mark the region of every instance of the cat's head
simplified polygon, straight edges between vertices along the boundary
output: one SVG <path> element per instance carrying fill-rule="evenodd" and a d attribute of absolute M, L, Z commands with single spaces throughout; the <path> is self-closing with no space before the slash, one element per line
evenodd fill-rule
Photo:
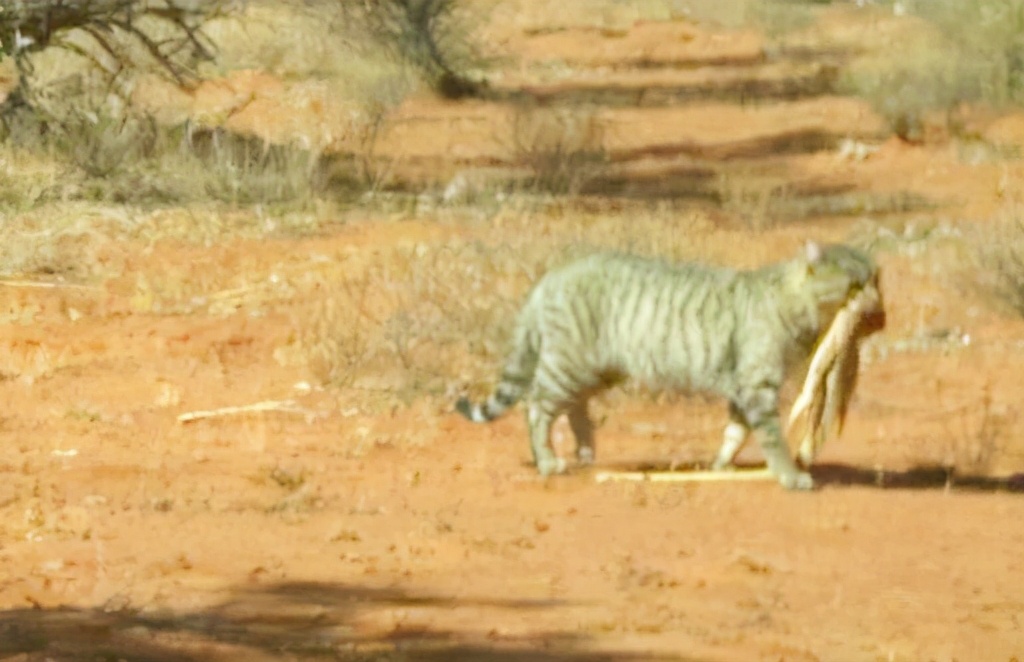
<path fill-rule="evenodd" d="M 841 244 L 820 244 L 809 241 L 802 249 L 795 263 L 803 287 L 809 290 L 824 313 L 831 316 L 857 293 L 864 290 L 872 304 L 864 313 L 861 322 L 866 333 L 872 333 L 885 327 L 885 311 L 880 287 L 878 266 L 869 254 L 853 247 Z"/>

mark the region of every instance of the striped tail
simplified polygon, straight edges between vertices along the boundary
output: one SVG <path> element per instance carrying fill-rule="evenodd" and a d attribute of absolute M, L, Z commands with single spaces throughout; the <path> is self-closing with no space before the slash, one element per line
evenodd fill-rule
<path fill-rule="evenodd" d="M 471 421 L 480 423 L 492 421 L 503 414 L 520 400 L 532 383 L 539 356 L 539 337 L 537 333 L 526 329 L 527 325 L 520 323 L 514 349 L 503 370 L 501 379 L 492 395 L 482 402 L 474 403 L 465 397 L 458 399 L 455 409 Z"/>

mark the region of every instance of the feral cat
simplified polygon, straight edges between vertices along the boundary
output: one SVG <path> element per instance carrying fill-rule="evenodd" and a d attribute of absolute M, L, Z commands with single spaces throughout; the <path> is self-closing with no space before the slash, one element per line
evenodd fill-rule
<path fill-rule="evenodd" d="M 721 449 L 712 467 L 727 470 L 752 430 L 757 436 L 770 470 L 785 488 L 810 489 L 814 485 L 810 474 L 796 467 L 783 435 L 779 418 L 779 392 L 788 368 L 807 358 L 820 334 L 855 289 L 877 285 L 877 268 L 870 256 L 849 246 L 808 244 L 795 259 L 748 272 L 689 263 L 675 263 L 620 254 L 596 254 L 547 273 L 534 287 L 518 317 L 513 348 L 493 395 L 477 405 L 462 397 L 455 408 L 473 422 L 490 422 L 525 397 L 531 446 L 536 466 L 542 475 L 565 471 L 565 461 L 556 457 L 549 443 L 550 426 L 557 417 L 566 413 L 577 443 L 577 458 L 582 464 L 594 461 L 593 429 L 586 404 L 592 395 L 628 377 L 657 388 L 715 393 L 729 400 L 729 419 Z M 877 329 L 885 325 L 881 309 L 871 323 Z"/>

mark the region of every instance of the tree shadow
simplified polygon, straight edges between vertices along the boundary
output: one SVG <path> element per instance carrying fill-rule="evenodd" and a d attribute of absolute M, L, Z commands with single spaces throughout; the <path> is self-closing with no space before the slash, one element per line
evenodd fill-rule
<path fill-rule="evenodd" d="M 506 636 L 482 624 L 480 629 L 443 629 L 400 620 L 387 628 L 361 626 L 359 620 L 376 610 L 414 611 L 429 622 L 430 610 L 474 609 L 545 610 L 564 605 L 560 601 L 466 600 L 410 593 L 399 589 L 378 589 L 337 583 L 289 582 L 238 589 L 227 601 L 208 609 L 185 613 L 162 613 L 133 609 L 29 608 L 0 611 L 0 657 L 25 661 L 82 662 L 100 660 L 124 660 L 132 662 L 194 662 L 211 659 L 269 660 L 273 659 L 438 662 L 454 660 L 511 662 L 515 661 L 562 662 L 610 662 L 614 660 L 683 660 L 687 658 L 586 650 L 592 640 L 584 635 L 559 631 L 536 632 L 528 636 Z"/>

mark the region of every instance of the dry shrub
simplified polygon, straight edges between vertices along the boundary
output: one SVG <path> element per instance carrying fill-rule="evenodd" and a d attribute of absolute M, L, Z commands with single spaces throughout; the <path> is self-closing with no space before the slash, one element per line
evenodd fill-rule
<path fill-rule="evenodd" d="M 978 0 L 974 2 L 963 2 L 956 0 L 917 0 L 910 3 L 911 11 L 933 22 L 957 49 L 955 53 L 945 53 L 948 59 L 965 59 L 969 61 L 969 74 L 975 78 L 971 91 L 985 101 L 998 104 L 1009 102 L 1017 104 L 1024 102 L 1024 0 Z"/>
<path fill-rule="evenodd" d="M 206 77 L 219 76 L 231 71 L 259 69 L 286 81 L 316 80 L 328 82 L 337 95 L 364 107 L 379 105 L 391 107 L 417 86 L 416 78 L 383 47 L 371 40 L 359 26 L 347 20 L 349 8 L 337 2 L 264 1 L 250 3 L 244 11 L 212 22 L 206 26 L 206 32 L 217 47 L 218 57 L 199 68 Z"/>
<path fill-rule="evenodd" d="M 960 103 L 982 101 L 994 105 L 1019 104 L 1024 101 L 1024 0 L 981 0 L 977 2 L 960 2 L 956 0 L 929 0 L 903 4 L 913 15 L 925 21 L 913 36 L 886 45 L 884 51 L 872 54 L 855 63 L 844 75 L 841 85 L 847 90 L 864 97 L 888 120 L 895 133 L 910 140 L 922 138 L 922 118 L 930 110 L 951 113 Z"/>
<path fill-rule="evenodd" d="M 469 72 L 483 67 L 487 62 L 472 37 L 472 29 L 481 17 L 473 16 L 472 8 L 456 0 L 378 0 L 372 3 L 341 3 L 342 14 L 349 23 L 358 27 L 396 60 L 405 63 L 417 71 L 432 89 L 447 98 L 458 98 L 477 94 L 485 87 L 484 82 L 474 79 Z"/>
<path fill-rule="evenodd" d="M 243 68 L 269 70 L 283 80 L 324 81 L 335 96 L 313 102 L 339 105 L 330 125 L 314 136 L 288 134 L 270 143 L 260 137 L 234 134 L 222 128 L 231 115 L 201 118 L 200 124 L 182 118 L 185 110 L 146 106 L 145 94 L 137 94 L 151 72 L 136 55 L 139 44 L 129 39 L 116 54 L 105 54 L 89 30 L 69 29 L 53 45 L 30 53 L 32 104 L 10 106 L 5 120 L 11 141 L 17 148 L 44 154 L 64 164 L 64 177 L 35 200 L 76 199 L 141 204 L 168 204 L 213 201 L 236 205 L 271 204 L 307 208 L 332 192 L 351 197 L 378 185 L 384 177 L 373 151 L 382 118 L 417 84 L 403 66 L 393 63 L 382 48 L 367 48 L 343 21 L 345 13 L 332 3 L 258 3 L 202 22 L 202 36 L 211 59 L 187 73 L 195 81 Z M 322 152 L 328 146 L 340 147 L 345 157 L 325 159 Z M 119 62 L 133 63 L 120 71 L 111 83 L 111 68 Z M 12 204 L 20 204 L 26 195 L 7 194 Z M 160 27 L 143 24 L 153 34 L 162 34 Z"/>
<path fill-rule="evenodd" d="M 790 195 L 789 184 L 785 176 L 777 174 L 769 175 L 751 168 L 740 167 L 732 169 L 723 169 L 719 174 L 716 181 L 719 200 L 723 210 L 737 217 L 749 230 L 760 231 L 770 228 L 774 222 L 775 216 Z"/>
<path fill-rule="evenodd" d="M 943 462 L 953 479 L 952 472 L 958 471 L 966 475 L 987 475 L 993 470 L 1001 456 L 1005 455 L 1006 437 L 1012 434 L 1006 410 L 993 404 L 991 384 L 986 384 L 982 391 L 980 402 L 962 414 L 960 425 L 962 429 L 946 442 L 946 453 Z"/>
<path fill-rule="evenodd" d="M 530 105 L 517 106 L 512 125 L 512 151 L 517 164 L 525 166 L 529 173 L 528 186 L 535 192 L 575 195 L 592 178 L 599 174 L 607 159 L 604 147 L 604 128 L 595 110 L 591 108 L 568 106 L 545 107 Z"/>
<path fill-rule="evenodd" d="M 22 77 L 15 96 L 19 102 L 34 105 L 46 98 L 38 98 L 37 54 L 49 50 L 59 50 L 74 55 L 88 64 L 93 73 L 102 77 L 108 89 L 122 92 L 134 74 L 145 72 L 160 76 L 184 86 L 196 84 L 195 67 L 199 61 L 213 59 L 216 47 L 208 39 L 203 29 L 208 22 L 231 11 L 233 3 L 220 0 L 197 3 L 190 0 L 82 0 L 67 2 L 43 1 L 7 3 L 0 15 L 0 41 L 4 54 L 13 58 Z"/>
<path fill-rule="evenodd" d="M 469 371 L 468 357 L 483 355 L 496 362 L 503 351 L 504 329 L 510 328 L 518 302 L 545 257 L 537 251 L 526 261 L 515 248 L 470 244 L 452 247 L 420 246 L 414 249 L 397 250 L 329 288 L 296 326 L 302 330 L 294 345 L 300 360 L 308 363 L 317 379 L 339 386 L 392 394 L 404 399 L 416 394 L 440 395 L 449 391 L 453 383 Z"/>
<path fill-rule="evenodd" d="M 932 40 L 926 40 L 918 43 L 904 46 L 899 58 L 885 55 L 863 59 L 842 74 L 839 83 L 841 89 L 866 99 L 887 122 L 894 133 L 904 139 L 919 140 L 923 138 L 923 120 L 932 111 L 951 113 L 961 102 L 982 98 L 979 72 L 987 65 L 975 59 L 948 56 L 948 46 Z"/>
<path fill-rule="evenodd" d="M 201 175 L 199 182 L 193 176 L 190 183 L 200 186 L 193 197 L 246 205 L 257 203 L 287 203 L 301 206 L 310 204 L 325 191 L 328 183 L 328 175 L 319 153 L 296 144 L 274 145 L 254 137 L 236 134 L 222 129 L 203 129 L 193 131 L 186 127 L 177 148 L 166 153 L 161 170 L 183 173 L 198 171 Z M 178 139 L 178 132 L 171 132 L 172 141 Z"/>
<path fill-rule="evenodd" d="M 975 231 L 972 241 L 974 259 L 974 282 L 997 306 L 1024 317 L 1024 214 L 1018 206 L 1008 211 L 992 225 Z"/>
<path fill-rule="evenodd" d="M 26 149 L 21 149 L 9 144 L 0 149 L 0 214 L 21 212 L 33 207 L 50 191 L 54 190 L 65 177 L 64 169 L 42 154 Z"/>

